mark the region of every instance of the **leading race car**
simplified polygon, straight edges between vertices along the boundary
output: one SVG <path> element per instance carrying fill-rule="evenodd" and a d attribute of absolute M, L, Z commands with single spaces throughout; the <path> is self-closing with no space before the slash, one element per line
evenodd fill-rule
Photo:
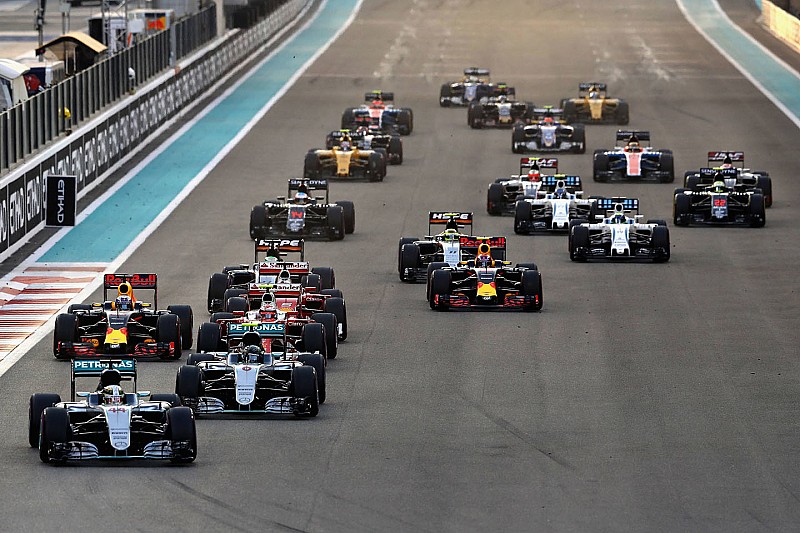
<path fill-rule="evenodd" d="M 521 102 L 507 96 L 502 95 L 488 98 L 485 102 L 474 101 L 469 104 L 467 116 L 467 123 L 473 129 L 479 129 L 487 127 L 494 127 L 498 128 L 507 127 L 523 124 L 528 124 L 532 121 L 534 105 L 532 102 Z"/>
<path fill-rule="evenodd" d="M 605 124 L 614 124 L 625 125 L 629 123 L 629 104 L 622 99 L 607 97 L 607 84 L 598 82 L 585 82 L 579 84 L 579 94 L 577 98 L 561 99 L 560 106 L 564 111 L 565 119 L 570 123 Z"/>
<path fill-rule="evenodd" d="M 136 361 L 132 359 L 110 360 L 76 359 L 72 361 L 71 380 L 71 401 L 62 401 L 58 394 L 37 393 L 32 395 L 29 402 L 29 421 L 28 438 L 30 446 L 39 448 L 40 459 L 46 463 L 61 463 L 74 460 L 111 459 L 159 459 L 188 464 L 196 459 L 197 447 L 194 416 L 189 408 L 181 406 L 180 400 L 175 394 L 152 394 L 148 391 L 136 391 Z M 93 392 L 76 392 L 76 378 L 99 378 L 99 384 Z M 132 391 L 124 392 L 122 381 L 133 382 Z"/>
<path fill-rule="evenodd" d="M 772 206 L 773 197 L 771 176 L 765 171 L 754 171 L 744 167 L 744 152 L 738 151 L 709 151 L 707 157 L 709 167 L 688 171 L 684 174 L 684 188 L 691 190 L 699 190 L 704 187 L 713 184 L 716 171 L 732 168 L 736 169 L 736 180 L 734 186 L 736 190 L 741 192 L 746 191 L 759 192 L 755 189 L 760 190 L 764 197 L 764 205 L 767 209 Z"/>
<path fill-rule="evenodd" d="M 286 197 L 280 196 L 273 201 L 267 201 L 253 207 L 250 214 L 249 231 L 251 239 L 265 239 L 271 237 L 319 237 L 332 240 L 342 240 L 346 234 L 354 233 L 355 217 L 355 209 L 352 201 L 339 201 L 332 204 L 329 200 L 329 185 L 326 179 L 293 178 L 288 180 L 288 193 Z M 325 191 L 323 196 L 311 196 L 314 191 Z"/>
<path fill-rule="evenodd" d="M 293 414 L 299 417 L 316 417 L 319 410 L 318 376 L 314 366 L 305 364 L 299 359 L 285 359 L 263 349 L 257 329 L 267 327 L 255 325 L 251 336 L 245 338 L 240 346 L 226 353 L 204 354 L 200 357 L 192 356 L 192 365 L 184 365 L 178 371 L 175 391 L 183 403 L 188 406 L 198 415 L 222 413 L 241 414 Z M 281 323 L 275 323 L 269 326 L 271 332 L 283 335 Z"/>
<path fill-rule="evenodd" d="M 604 214 L 595 216 L 601 220 L 590 222 L 573 221 L 570 225 L 568 247 L 571 261 L 586 261 L 590 259 L 647 259 L 656 262 L 667 262 L 670 258 L 670 248 L 669 231 L 664 220 L 648 220 L 646 224 L 638 221 L 643 216 L 638 214 L 639 200 L 634 198 L 615 197 L 596 199 L 595 208 Z"/>
<path fill-rule="evenodd" d="M 558 159 L 552 157 L 540 158 L 522 157 L 520 161 L 520 167 L 519 174 L 504 178 L 499 178 L 489 185 L 487 192 L 487 214 L 496 216 L 505 214 L 514 215 L 516 207 L 516 202 L 522 198 L 536 198 L 548 190 L 542 188 L 542 179 L 548 175 L 542 172 L 547 171 L 555 175 L 558 171 Z"/>
<path fill-rule="evenodd" d="M 331 149 L 336 146 L 340 145 L 341 141 L 348 136 L 358 149 L 363 150 L 385 150 L 385 156 L 389 164 L 396 165 L 402 164 L 403 158 L 403 146 L 402 139 L 399 135 L 386 133 L 372 126 L 358 125 L 355 130 L 342 129 L 333 131 L 326 136 L 326 148 Z"/>
<path fill-rule="evenodd" d="M 562 152 L 585 153 L 586 145 L 584 124 L 569 125 L 564 118 L 563 110 L 549 107 L 533 109 L 530 124 L 521 124 L 515 125 L 512 134 L 512 153 L 542 152 Z"/>
<path fill-rule="evenodd" d="M 365 104 L 358 107 L 346 109 L 342 114 L 341 123 L 341 129 L 355 130 L 358 125 L 367 124 L 385 133 L 401 135 L 409 135 L 413 130 L 413 111 L 409 108 L 394 107 L 394 93 L 377 90 L 369 92 L 364 95 Z"/>
<path fill-rule="evenodd" d="M 471 260 L 461 262 L 456 266 L 445 266 L 438 268 L 431 273 L 428 294 L 428 299 L 431 309 L 444 311 L 453 308 L 489 309 L 494 308 L 521 309 L 527 311 L 540 311 L 543 305 L 542 278 L 535 264 L 520 264 L 513 268 L 510 262 L 493 258 L 492 248 L 496 246 L 501 247 L 505 250 L 505 237 L 492 237 L 472 239 L 478 244 L 476 256 Z"/>
<path fill-rule="evenodd" d="M 373 181 L 382 181 L 386 175 L 387 155 L 383 150 L 361 149 L 357 147 L 349 136 L 343 136 L 338 145 L 328 149 L 315 149 L 309 150 L 304 159 L 303 177 L 311 179 L 319 179 L 326 176 L 336 178 L 361 177 Z"/>
<path fill-rule="evenodd" d="M 675 226 L 687 226 L 691 224 L 726 225 L 745 225 L 751 227 L 763 227 L 765 223 L 765 199 L 759 188 L 744 188 L 738 185 L 740 174 L 736 168 L 725 168 L 714 171 L 714 182 L 710 185 L 696 185 L 691 189 L 676 189 L 673 202 L 674 222 Z"/>
<path fill-rule="evenodd" d="M 627 180 L 655 179 L 662 183 L 674 182 L 674 160 L 672 151 L 665 149 L 657 150 L 642 142 L 650 143 L 650 131 L 632 130 L 627 131 L 619 130 L 616 134 L 617 145 L 613 148 L 608 150 L 595 150 L 593 158 L 593 175 L 595 181 L 604 182 L 612 178 Z"/>
<path fill-rule="evenodd" d="M 516 202 L 515 210 L 514 231 L 518 234 L 527 234 L 542 231 L 556 232 L 560 231 L 569 232 L 570 222 L 578 220 L 582 222 L 590 220 L 595 212 L 593 207 L 596 202 L 596 198 L 584 199 L 580 177 L 576 175 L 555 175 L 542 178 L 542 189 L 553 192 L 545 192 L 543 196 L 531 197 L 524 197 Z"/>
<path fill-rule="evenodd" d="M 165 310 L 157 310 L 157 274 L 129 274 L 115 273 L 103 275 L 104 302 L 100 303 L 70 305 L 67 312 L 56 317 L 53 340 L 53 354 L 58 359 L 67 359 L 77 356 L 114 355 L 129 355 L 158 357 L 164 359 L 179 359 L 183 348 L 189 349 L 193 341 L 193 312 L 189 305 L 171 305 Z M 153 290 L 153 304 L 138 301 L 133 290 Z M 112 301 L 108 295 L 111 290 L 116 290 L 116 296 Z"/>
<path fill-rule="evenodd" d="M 503 83 L 494 84 L 490 80 L 490 70 L 476 67 L 464 68 L 462 80 L 442 84 L 440 91 L 439 103 L 441 107 L 460 106 L 466 106 L 473 102 L 486 102 L 490 97 L 504 95 L 514 97 L 515 89 Z"/>
<path fill-rule="evenodd" d="M 431 265 L 455 265 L 467 258 L 474 257 L 477 247 L 463 247 L 461 238 L 472 239 L 469 235 L 460 231 L 467 226 L 472 231 L 473 212 L 429 212 L 429 234 L 423 238 L 415 237 L 402 237 L 399 242 L 398 257 L 398 269 L 400 280 L 406 282 L 427 281 Z M 445 225 L 445 230 L 437 234 L 432 234 L 432 227 Z"/>

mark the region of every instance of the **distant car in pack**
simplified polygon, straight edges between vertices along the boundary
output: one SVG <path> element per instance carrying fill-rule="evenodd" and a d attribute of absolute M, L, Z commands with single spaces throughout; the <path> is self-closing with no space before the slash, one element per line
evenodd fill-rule
<path fill-rule="evenodd" d="M 387 159 L 387 153 L 382 149 L 360 149 L 349 136 L 342 136 L 338 145 L 334 146 L 329 149 L 312 149 L 307 152 L 304 160 L 303 177 L 311 179 L 318 179 L 327 177 L 336 178 L 365 178 L 370 181 L 382 181 L 386 175 Z"/>
<path fill-rule="evenodd" d="M 520 159 L 519 174 L 504 178 L 499 178 L 489 185 L 487 192 L 487 214 L 496 216 L 506 214 L 511 215 L 515 213 L 516 202 L 522 198 L 536 198 L 547 190 L 542 188 L 542 179 L 548 175 L 558 174 L 558 159 L 553 157 L 542 158 L 524 157 Z"/>
<path fill-rule="evenodd" d="M 401 237 L 398 250 L 398 269 L 400 280 L 406 282 L 427 281 L 429 266 L 439 264 L 447 264 L 454 265 L 465 258 L 470 256 L 475 250 L 462 249 L 460 238 L 469 236 L 472 230 L 473 212 L 429 212 L 429 219 L 428 235 L 421 237 Z M 444 231 L 434 234 L 433 227 L 444 227 Z M 469 233 L 461 232 L 464 228 L 469 228 Z"/>
<path fill-rule="evenodd" d="M 568 232 L 571 224 L 578 222 L 588 222 L 595 213 L 593 207 L 597 200 L 594 198 L 584 199 L 580 175 L 559 175 L 543 177 L 540 193 L 537 197 L 523 197 L 516 202 L 515 209 L 514 231 L 518 234 L 527 234 L 539 232 Z"/>
<path fill-rule="evenodd" d="M 402 139 L 399 135 L 386 133 L 379 129 L 372 126 L 359 125 L 355 130 L 342 129 L 330 132 L 326 137 L 326 148 L 331 149 L 340 145 L 342 139 L 349 137 L 358 149 L 363 150 L 373 150 L 377 151 L 384 150 L 386 160 L 389 164 L 396 165 L 402 164 L 403 160 L 403 144 Z"/>
<path fill-rule="evenodd" d="M 355 209 L 352 201 L 329 202 L 329 185 L 327 179 L 290 178 L 288 182 L 288 196 L 278 196 L 275 200 L 267 201 L 253 207 L 250 214 L 249 231 L 251 239 L 260 239 L 272 237 L 318 237 L 334 240 L 341 240 L 349 233 L 353 233 L 355 222 Z M 316 191 L 324 191 L 324 196 L 311 196 Z"/>
<path fill-rule="evenodd" d="M 512 127 L 519 124 L 528 124 L 532 119 L 534 106 L 533 102 L 525 102 L 517 101 L 507 95 L 491 96 L 484 102 L 473 101 L 469 104 L 467 116 L 468 125 L 473 129 L 479 129 L 489 127 Z"/>
<path fill-rule="evenodd" d="M 560 106 L 564 111 L 565 119 L 570 123 L 603 124 L 612 124 L 627 125 L 629 121 L 629 105 L 623 99 L 607 97 L 607 84 L 598 82 L 585 82 L 579 84 L 579 94 L 577 98 L 561 99 Z"/>
<path fill-rule="evenodd" d="M 512 134 L 512 153 L 549 152 L 562 152 L 585 153 L 586 145 L 584 124 L 569 125 L 565 120 L 563 110 L 551 107 L 533 108 L 529 124 L 515 124 Z"/>
<path fill-rule="evenodd" d="M 486 102 L 490 97 L 504 95 L 512 97 L 515 95 L 515 89 L 504 83 L 491 83 L 490 78 L 490 70 L 476 67 L 464 68 L 462 80 L 445 83 L 441 87 L 439 101 L 441 107 L 466 106 L 473 102 Z"/>
<path fill-rule="evenodd" d="M 157 275 L 153 273 L 141 274 L 110 273 L 103 276 L 104 301 L 99 303 L 70 305 L 67 312 L 56 316 L 53 340 L 53 354 L 58 359 L 102 355 L 133 355 L 143 357 L 156 357 L 164 359 L 179 359 L 183 349 L 189 349 L 193 341 L 193 312 L 189 305 L 171 305 L 165 310 L 158 310 Z M 134 290 L 153 290 L 153 303 L 146 303 L 137 299 Z M 108 293 L 116 290 L 116 295 L 112 300 Z"/>
<path fill-rule="evenodd" d="M 474 258 L 461 262 L 455 266 L 446 265 L 431 271 L 428 287 L 428 301 L 431 309 L 442 311 L 453 309 L 490 309 L 494 308 L 517 309 L 528 311 L 540 311 L 543 304 L 542 277 L 536 265 L 532 263 L 525 263 L 514 266 L 505 259 L 506 237 L 461 237 L 462 246 L 475 247 L 476 252 Z M 502 248 L 502 259 L 497 258 L 498 254 L 493 252 L 495 248 Z"/>
<path fill-rule="evenodd" d="M 674 159 L 672 150 L 664 149 L 654 149 L 649 145 L 650 137 L 650 132 L 641 130 L 618 130 L 616 134 L 617 145 L 613 148 L 595 150 L 593 157 L 593 176 L 595 181 L 604 182 L 611 179 L 630 180 L 656 180 L 661 183 L 674 182 Z"/>
<path fill-rule="evenodd" d="M 696 184 L 690 189 L 675 189 L 673 204 L 675 226 L 687 226 L 691 224 L 722 225 L 742 225 L 752 227 L 763 227 L 765 223 L 765 199 L 761 190 L 753 187 L 746 188 L 738 184 L 740 176 L 737 168 L 714 169 L 713 181 L 710 185 Z"/>
<path fill-rule="evenodd" d="M 413 111 L 409 108 L 395 107 L 394 102 L 394 92 L 372 91 L 364 94 L 365 104 L 358 107 L 348 108 L 343 112 L 341 120 L 341 129 L 355 130 L 358 125 L 363 125 L 365 121 L 384 132 L 402 135 L 410 135 L 413 130 Z"/>
<path fill-rule="evenodd" d="M 748 191 L 757 192 L 756 189 L 760 190 L 764 198 L 764 205 L 767 209 L 772 206 L 773 199 L 772 184 L 771 178 L 767 171 L 754 171 L 744 167 L 744 151 L 709 151 L 707 157 L 709 167 L 688 171 L 684 174 L 684 189 L 696 190 L 713 183 L 716 171 L 732 168 L 736 169 L 736 181 L 733 187 L 738 191 Z"/>
<path fill-rule="evenodd" d="M 597 199 L 594 208 L 599 212 L 592 221 L 571 223 L 568 244 L 570 260 L 583 262 L 592 259 L 629 260 L 649 260 L 659 263 L 669 261 L 671 253 L 668 229 L 664 220 L 649 220 L 645 223 L 639 222 L 643 215 L 638 214 L 639 200 L 635 198 L 614 197 Z"/>

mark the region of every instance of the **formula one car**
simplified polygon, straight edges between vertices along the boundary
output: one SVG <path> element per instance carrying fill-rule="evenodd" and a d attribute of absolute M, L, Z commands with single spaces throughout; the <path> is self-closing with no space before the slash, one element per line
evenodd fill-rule
<path fill-rule="evenodd" d="M 409 135 L 413 130 L 413 111 L 409 108 L 394 107 L 394 93 L 377 90 L 366 93 L 364 97 L 366 104 L 353 108 L 348 108 L 343 112 L 341 120 L 341 128 L 353 130 L 359 125 L 367 124 L 387 133 L 403 135 Z"/>
<path fill-rule="evenodd" d="M 544 108 L 533 108 L 532 117 L 528 125 L 519 124 L 514 126 L 512 133 L 512 153 L 540 152 L 564 152 L 585 153 L 586 145 L 584 124 L 568 125 L 564 119 L 563 110 L 546 107 Z"/>
<path fill-rule="evenodd" d="M 179 359 L 183 348 L 189 349 L 193 341 L 193 312 L 189 305 L 171 305 L 165 310 L 157 310 L 157 278 L 156 274 L 116 274 L 105 274 L 103 280 L 104 302 L 100 303 L 70 305 L 67 312 L 56 317 L 53 341 L 53 354 L 58 359 L 68 359 L 76 356 L 119 355 L 153 356 L 165 359 Z M 134 290 L 153 290 L 153 304 L 138 301 L 134 295 Z M 109 290 L 116 290 L 117 294 L 114 300 L 109 299 Z"/>
<path fill-rule="evenodd" d="M 728 225 L 745 225 L 751 227 L 763 227 L 765 223 L 765 199 L 760 189 L 754 188 L 744 188 L 738 184 L 740 175 L 736 168 L 725 168 L 714 171 L 714 182 L 710 185 L 696 185 L 691 189 L 676 189 L 673 202 L 674 224 L 678 226 L 687 226 L 691 224 Z"/>
<path fill-rule="evenodd" d="M 403 146 L 402 139 L 399 135 L 384 133 L 380 130 L 370 126 L 359 125 L 354 131 L 345 129 L 332 131 L 326 138 L 326 148 L 330 149 L 341 144 L 342 139 L 349 137 L 358 149 L 363 150 L 384 150 L 386 159 L 389 164 L 396 165 L 402 164 L 403 158 Z"/>
<path fill-rule="evenodd" d="M 532 119 L 534 106 L 533 102 L 522 102 L 503 95 L 489 98 L 484 102 L 476 101 L 470 102 L 467 115 L 467 123 L 473 129 L 479 129 L 487 127 L 510 127 L 521 124 L 529 124 Z"/>
<path fill-rule="evenodd" d="M 246 334 L 241 345 L 226 353 L 202 354 L 190 357 L 193 364 L 181 366 L 178 371 L 175 391 L 185 406 L 189 406 L 197 415 L 224 413 L 245 414 L 293 414 L 299 417 L 316 417 L 319 410 L 319 395 L 318 376 L 313 364 L 304 364 L 302 358 L 287 359 L 265 350 L 260 341 L 261 333 L 283 335 L 283 323 L 275 323 L 267 325 L 253 325 L 253 331 Z M 317 360 L 318 367 L 324 368 L 317 354 L 307 354 Z"/>
<path fill-rule="evenodd" d="M 136 391 L 136 361 L 132 359 L 110 360 L 88 359 L 76 359 L 72 362 L 71 379 L 71 401 L 62 401 L 58 394 L 37 393 L 30 396 L 28 437 L 30 446 L 39 448 L 40 459 L 46 463 L 61 463 L 74 460 L 111 459 L 156 459 L 169 460 L 175 463 L 188 463 L 196 460 L 197 446 L 194 416 L 189 408 L 181 406 L 180 400 L 175 394 L 152 394 L 148 391 Z M 99 384 L 93 392 L 76 392 L 76 378 L 99 378 Z M 134 384 L 132 392 L 124 392 L 122 381 L 130 381 Z"/>
<path fill-rule="evenodd" d="M 582 199 L 581 180 L 579 176 L 556 175 L 542 177 L 542 189 L 549 190 L 542 196 L 532 197 L 524 197 L 516 202 L 515 210 L 514 231 L 518 234 L 526 234 L 539 231 L 569 231 L 571 221 L 579 220 L 585 222 L 591 219 L 594 214 L 593 205 L 597 202 L 596 198 Z"/>
<path fill-rule="evenodd" d="M 326 179 L 293 178 L 288 180 L 288 193 L 286 197 L 280 196 L 274 201 L 267 201 L 253 207 L 250 214 L 249 231 L 251 239 L 264 239 L 270 237 L 318 237 L 334 240 L 342 240 L 346 234 L 354 233 L 355 217 L 355 209 L 352 201 L 339 201 L 332 204 L 329 200 L 329 185 Z M 324 191 L 324 196 L 310 196 L 315 191 Z"/>
<path fill-rule="evenodd" d="M 473 212 L 429 212 L 429 222 L 428 235 L 421 239 L 417 237 L 402 237 L 399 242 L 398 257 L 398 269 L 400 280 L 406 282 L 414 282 L 427 280 L 430 265 L 443 264 L 455 265 L 464 259 L 475 256 L 476 248 L 468 249 L 462 248 L 460 238 L 465 237 L 469 238 L 469 234 L 461 233 L 460 229 L 468 227 L 472 231 Z M 437 234 L 432 233 L 433 226 L 441 226 L 445 225 L 445 230 Z"/>
<path fill-rule="evenodd" d="M 338 146 L 334 146 L 330 149 L 315 149 L 309 150 L 305 157 L 303 174 L 304 178 L 317 179 L 326 176 L 337 178 L 358 177 L 363 177 L 371 181 L 382 181 L 386 174 L 387 155 L 383 150 L 363 149 L 356 147 L 349 136 L 343 136 Z"/>
<path fill-rule="evenodd" d="M 616 134 L 617 145 L 613 148 L 608 150 L 595 150 L 593 158 L 593 172 L 595 181 L 604 182 L 612 178 L 628 180 L 655 179 L 662 183 L 674 182 L 674 160 L 672 151 L 665 149 L 657 150 L 641 142 L 650 142 L 650 133 L 646 131 L 633 130 L 627 131 L 619 130 Z"/>
<path fill-rule="evenodd" d="M 548 191 L 542 188 L 542 180 L 547 174 L 542 174 L 542 170 L 550 170 L 555 174 L 558 170 L 558 158 L 536 158 L 522 157 L 520 161 L 519 175 L 512 175 L 507 178 L 497 178 L 494 183 L 490 184 L 487 193 L 487 211 L 489 215 L 515 214 L 517 200 L 524 197 L 535 198 Z"/>
<path fill-rule="evenodd" d="M 490 83 L 490 73 L 488 69 L 470 67 L 463 70 L 463 80 L 446 83 L 441 86 L 439 101 L 441 107 L 460 106 L 466 106 L 473 102 L 486 102 L 490 97 L 504 95 L 511 97 L 515 96 L 515 89 L 503 83 Z"/>
<path fill-rule="evenodd" d="M 753 171 L 744 167 L 744 152 L 738 151 L 712 151 L 707 153 L 709 168 L 702 168 L 696 171 L 686 171 L 684 178 L 684 187 L 691 190 L 697 190 L 714 182 L 714 176 L 717 170 L 735 168 L 737 172 L 735 187 L 738 192 L 746 191 L 759 192 L 755 189 L 760 190 L 764 197 L 764 206 L 767 208 L 771 207 L 773 198 L 771 177 L 764 171 Z M 718 166 L 711 167 L 715 162 Z"/>
<path fill-rule="evenodd" d="M 428 293 L 430 309 L 447 310 L 451 308 L 501 308 L 520 309 L 528 311 L 540 311 L 543 305 L 542 278 L 535 264 L 520 264 L 513 268 L 509 262 L 493 258 L 492 250 L 495 246 L 505 249 L 505 237 L 486 237 L 472 239 L 477 246 L 477 253 L 474 259 L 462 262 L 455 266 L 444 266 L 432 271 Z"/>
<path fill-rule="evenodd" d="M 562 99 L 559 106 L 564 110 L 564 116 L 568 123 L 579 123 L 612 124 L 627 125 L 629 121 L 629 104 L 621 99 L 608 97 L 606 93 L 607 87 L 606 83 L 592 82 L 579 83 L 579 97 Z"/>
<path fill-rule="evenodd" d="M 575 261 L 585 261 L 589 259 L 648 259 L 654 262 L 667 262 L 670 258 L 670 248 L 669 231 L 664 220 L 648 220 L 646 224 L 638 221 L 643 216 L 638 214 L 639 200 L 634 198 L 615 197 L 596 199 L 595 209 L 605 214 L 595 216 L 602 220 L 593 222 L 574 221 L 570 223 L 569 244 L 570 260 Z"/>

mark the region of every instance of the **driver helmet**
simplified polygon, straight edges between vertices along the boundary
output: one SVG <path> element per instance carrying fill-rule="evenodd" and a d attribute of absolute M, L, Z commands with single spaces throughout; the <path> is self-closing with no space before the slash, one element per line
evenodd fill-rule
<path fill-rule="evenodd" d="M 384 107 L 384 103 L 382 100 L 378 99 L 372 101 L 371 106 L 374 108 L 380 108 Z"/>
<path fill-rule="evenodd" d="M 340 143 L 339 148 L 342 150 L 347 151 L 351 149 L 351 144 L 349 138 L 347 139 L 343 139 Z"/>
<path fill-rule="evenodd" d="M 535 166 L 535 167 L 530 168 L 527 176 L 529 181 L 536 182 L 542 181 L 541 180 L 541 174 L 539 168 Z"/>
<path fill-rule="evenodd" d="M 118 385 L 110 385 L 103 388 L 101 393 L 102 399 L 104 404 L 109 405 L 120 405 L 124 404 L 124 398 L 125 398 L 123 389 Z"/>
<path fill-rule="evenodd" d="M 291 280 L 291 275 L 289 271 L 284 269 L 279 273 L 278 277 L 278 281 L 282 283 L 289 283 Z"/>
<path fill-rule="evenodd" d="M 259 318 L 263 320 L 268 320 L 277 318 L 277 311 L 275 307 L 274 297 L 273 297 L 272 293 L 266 292 L 262 298 L 262 301 L 259 310 Z"/>
<path fill-rule="evenodd" d="M 308 199 L 309 197 L 307 193 L 302 191 L 298 191 L 295 195 L 294 200 L 299 203 L 304 203 L 309 200 Z"/>
<path fill-rule="evenodd" d="M 556 187 L 554 191 L 554 197 L 558 199 L 561 199 L 566 197 L 567 196 L 567 192 L 565 188 L 563 183 L 559 182 Z"/>
<path fill-rule="evenodd" d="M 133 301 L 130 296 L 119 295 L 115 300 L 114 304 L 114 308 L 119 311 L 133 311 Z"/>
<path fill-rule="evenodd" d="M 243 362 L 248 363 L 261 363 L 263 360 L 263 349 L 259 346 L 255 345 L 251 345 L 246 347 L 243 356 Z"/>
<path fill-rule="evenodd" d="M 731 160 L 730 156 L 726 156 L 723 161 L 721 168 L 724 169 L 728 169 L 733 168 L 732 158 Z"/>
<path fill-rule="evenodd" d="M 491 253 L 490 246 L 485 243 L 481 243 L 478 248 L 478 252 L 475 261 L 476 266 L 487 267 L 492 266 L 494 262 L 492 258 Z"/>
<path fill-rule="evenodd" d="M 626 148 L 628 151 L 632 151 L 635 152 L 640 150 L 641 149 L 639 141 L 635 138 L 631 138 L 628 142 Z"/>
<path fill-rule="evenodd" d="M 459 228 L 457 220 L 453 217 L 450 217 L 447 222 L 445 227 L 446 231 L 451 230 L 457 231 Z"/>
<path fill-rule="evenodd" d="M 592 87 L 589 92 L 589 98 L 591 99 L 595 99 L 599 98 L 600 93 L 599 92 L 596 88 L 597 87 Z"/>
<path fill-rule="evenodd" d="M 546 116 L 545 118 L 544 116 L 543 123 L 549 125 L 551 125 L 555 123 L 554 118 L 550 116 Z"/>

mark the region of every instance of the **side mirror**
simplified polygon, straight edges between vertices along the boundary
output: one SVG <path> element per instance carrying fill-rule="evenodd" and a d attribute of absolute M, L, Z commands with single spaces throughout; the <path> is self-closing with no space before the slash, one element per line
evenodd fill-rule
<path fill-rule="evenodd" d="M 84 398 L 88 398 L 90 394 L 89 392 L 77 392 L 76 395 L 78 397 Z"/>
<path fill-rule="evenodd" d="M 145 398 L 150 396 L 151 395 L 151 391 L 138 391 L 137 390 L 136 395 L 138 398 Z"/>

